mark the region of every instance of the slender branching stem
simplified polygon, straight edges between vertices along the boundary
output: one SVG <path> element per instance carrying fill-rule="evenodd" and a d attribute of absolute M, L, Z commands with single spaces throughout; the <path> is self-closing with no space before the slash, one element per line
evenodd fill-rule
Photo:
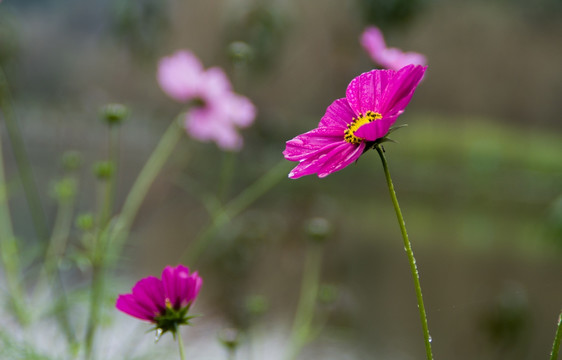
<path fill-rule="evenodd" d="M 427 318 L 423 300 L 419 274 L 410 241 L 409 240 L 405 225 L 404 219 L 402 215 L 394 187 L 391 178 L 387 162 L 381 145 L 378 143 L 375 147 L 381 159 L 388 187 L 403 239 L 404 247 L 408 257 L 411 273 L 413 279 L 418 306 L 419 314 L 423 330 L 425 345 L 427 359 L 432 360 L 433 358 L 431 346 L 431 337 L 429 333 Z"/>
<path fill-rule="evenodd" d="M 93 346 L 95 333 L 98 325 L 104 296 L 104 276 L 107 270 L 107 266 L 117 259 L 140 207 L 150 187 L 184 133 L 183 128 L 180 123 L 181 115 L 173 121 L 164 134 L 134 183 L 126 199 L 121 212 L 117 217 L 114 223 L 110 222 L 105 228 L 99 229 L 95 241 L 92 259 L 92 281 L 90 297 L 90 311 L 85 340 L 86 352 L 86 359 L 91 359 L 93 355 Z M 105 197 L 106 200 L 112 201 L 112 197 Z"/>
<path fill-rule="evenodd" d="M 228 196 L 233 178 L 236 161 L 236 156 L 234 152 L 230 151 L 224 151 L 223 156 L 221 174 L 219 180 L 218 188 L 217 193 L 217 197 L 223 204 Z"/>
<path fill-rule="evenodd" d="M 207 207 L 212 210 L 210 223 L 200 231 L 198 235 L 183 254 L 180 258 L 187 262 L 188 264 L 193 265 L 208 245 L 213 235 L 223 226 L 230 222 L 230 220 L 246 209 L 255 201 L 261 197 L 286 176 L 287 168 L 287 164 L 286 160 L 282 160 L 265 174 L 245 189 L 237 196 L 226 204 L 223 208 L 217 206 L 215 201 L 212 205 Z"/>
<path fill-rule="evenodd" d="M 304 345 L 310 340 L 311 334 L 312 324 L 318 293 L 323 251 L 323 246 L 319 243 L 311 243 L 308 247 L 306 257 L 304 271 L 301 285 L 300 296 L 289 340 L 288 351 L 286 357 L 287 360 L 295 360 Z"/>
<path fill-rule="evenodd" d="M 120 214 L 117 217 L 115 224 L 111 230 L 109 238 L 113 251 L 118 255 L 124 242 L 128 236 L 130 228 L 149 189 L 158 174 L 172 153 L 180 139 L 185 135 L 185 131 L 182 125 L 182 114 L 173 121 L 164 134 L 138 176 L 126 198 Z"/>
<path fill-rule="evenodd" d="M 47 241 L 49 235 L 47 223 L 41 203 L 39 193 L 34 178 L 31 164 L 26 151 L 22 135 L 20 131 L 12 104 L 11 95 L 7 79 L 1 67 L 0 69 L 0 108 L 5 122 L 8 135 L 25 194 L 30 211 L 36 235 L 40 241 Z"/>
<path fill-rule="evenodd" d="M 17 320 L 23 325 L 27 325 L 29 321 L 29 317 L 26 311 L 24 292 L 21 281 L 21 269 L 19 261 L 19 253 L 16 238 L 14 234 L 8 200 L 8 192 L 5 178 L 1 139 L 0 137 L 0 261 L 3 268 L 7 284 L 8 292 Z"/>
<path fill-rule="evenodd" d="M 110 178 L 106 180 L 104 192 L 103 204 L 99 221 L 101 228 L 105 228 L 107 225 L 112 215 L 115 201 L 115 195 L 118 176 L 119 160 L 118 148 L 120 127 L 117 125 L 110 125 L 109 130 L 108 153 L 108 161 L 114 167 Z"/>
<path fill-rule="evenodd" d="M 562 312 L 561 312 L 558 319 L 557 328 L 555 335 L 555 336 L 551 353 L 550 360 L 557 360 L 561 342 L 562 336 Z"/>

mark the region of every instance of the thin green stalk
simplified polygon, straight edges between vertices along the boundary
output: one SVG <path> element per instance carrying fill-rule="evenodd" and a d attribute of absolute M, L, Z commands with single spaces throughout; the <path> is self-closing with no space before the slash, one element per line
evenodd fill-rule
<path fill-rule="evenodd" d="M 26 152 L 22 136 L 13 110 L 11 96 L 7 79 L 1 67 L 0 69 L 0 109 L 3 113 L 7 131 L 20 176 L 23 187 L 30 211 L 35 231 L 39 240 L 45 241 L 49 238 L 47 223 L 33 175 L 32 167 Z"/>
<path fill-rule="evenodd" d="M 132 187 L 125 201 L 121 212 L 118 216 L 115 225 L 110 234 L 109 240 L 116 254 L 119 254 L 122 246 L 128 235 L 133 222 L 144 199 L 151 185 L 167 160 L 175 148 L 178 142 L 185 134 L 185 130 L 181 124 L 182 116 L 180 115 L 173 121 L 164 134 L 144 166 Z"/>
<path fill-rule="evenodd" d="M 46 287 L 49 286 L 53 278 L 53 274 L 56 270 L 58 262 L 61 258 L 65 250 L 71 228 L 75 201 L 75 194 L 72 194 L 68 197 L 61 198 L 59 195 L 57 211 L 52 233 L 47 248 L 42 272 L 38 281 L 35 292 L 36 296 Z M 74 178 L 69 178 L 69 181 L 74 181 Z"/>
<path fill-rule="evenodd" d="M 100 217 L 100 227 L 103 228 L 107 225 L 113 213 L 117 180 L 118 166 L 119 168 L 118 159 L 118 148 L 120 127 L 117 125 L 110 125 L 109 128 L 108 155 L 108 160 L 113 166 L 113 171 L 110 178 L 106 181 L 103 204 Z"/>
<path fill-rule="evenodd" d="M 177 333 L 177 337 L 179 352 L 180 358 L 181 360 L 185 360 L 186 359 L 184 347 L 182 338 L 181 333 L 178 328 L 178 330 L 175 332 Z"/>
<path fill-rule="evenodd" d="M 8 192 L 5 179 L 1 139 L 0 136 L 0 260 L 4 270 L 4 274 L 6 278 L 8 293 L 11 297 L 11 300 L 15 314 L 19 322 L 23 325 L 27 325 L 29 321 L 29 317 L 26 311 L 24 293 L 21 282 L 21 272 L 17 242 L 13 230 L 8 200 Z"/>
<path fill-rule="evenodd" d="M 52 294 L 57 294 L 60 299 L 60 305 L 56 307 L 64 311 L 57 311 L 57 318 L 70 344 L 77 344 L 76 335 L 69 319 L 69 315 L 66 310 L 68 307 L 68 302 L 60 276 L 58 269 L 58 262 L 62 258 L 66 248 L 72 223 L 75 201 L 76 197 L 75 180 L 72 175 L 61 181 L 63 187 L 67 187 L 63 192 L 65 194 L 58 194 L 58 205 L 52 233 L 48 244 L 42 269 L 35 287 L 33 297 L 33 303 L 37 302 L 46 289 L 53 287 L 51 291 Z"/>
<path fill-rule="evenodd" d="M 556 331 L 552 349 L 551 353 L 550 360 L 557 360 L 560 347 L 560 345 L 562 337 L 562 312 L 561 312 L 558 319 L 557 329 Z"/>
<path fill-rule="evenodd" d="M 209 244 L 211 238 L 219 228 L 225 225 L 233 218 L 239 214 L 268 191 L 283 178 L 286 176 L 288 164 L 286 160 L 282 160 L 265 174 L 248 187 L 236 197 L 227 204 L 222 210 L 218 210 L 211 214 L 211 220 L 208 226 L 203 229 L 182 255 L 179 259 L 184 259 L 187 263 L 192 265 L 198 258 Z"/>
<path fill-rule="evenodd" d="M 229 349 L 228 354 L 228 360 L 235 360 L 236 356 L 236 350 L 234 349 Z"/>
<path fill-rule="evenodd" d="M 135 217 L 148 191 L 154 180 L 173 151 L 177 143 L 184 134 L 184 130 L 179 121 L 180 116 L 173 121 L 164 134 L 134 183 L 126 199 L 121 212 L 118 216 L 113 227 L 111 223 L 105 228 L 99 230 L 94 246 L 91 293 L 90 294 L 90 307 L 85 340 L 86 349 L 85 353 L 86 359 L 91 359 L 93 355 L 92 349 L 96 330 L 99 320 L 104 295 L 104 279 L 107 265 L 116 260 L 127 237 Z M 111 246 L 111 251 L 108 251 Z"/>
<path fill-rule="evenodd" d="M 85 359 L 92 359 L 94 354 L 93 350 L 93 346 L 95 338 L 95 334 L 99 320 L 103 301 L 104 283 L 104 264 L 102 259 L 97 264 L 93 264 L 92 273 L 92 285 L 90 293 L 90 300 L 89 317 L 86 329 L 85 342 Z"/>
<path fill-rule="evenodd" d="M 301 285 L 300 296 L 289 341 L 289 350 L 286 357 L 287 360 L 294 360 L 297 356 L 302 348 L 309 340 L 311 336 L 311 327 L 318 293 L 323 250 L 322 244 L 314 243 L 309 245 L 306 256 L 304 272 Z"/>
<path fill-rule="evenodd" d="M 223 152 L 223 156 L 221 174 L 218 187 L 217 198 L 223 203 L 228 196 L 234 172 L 236 161 L 236 157 L 234 153 L 230 151 Z"/>
<path fill-rule="evenodd" d="M 429 333 L 427 318 L 423 300 L 419 274 L 411 245 L 407 233 L 404 221 L 393 185 L 384 152 L 379 143 L 375 147 L 381 159 L 388 187 L 389 191 L 403 238 L 404 248 L 407 254 L 411 272 L 414 283 L 420 318 L 423 330 L 425 345 L 427 359 L 432 360 L 433 358 L 431 346 L 431 337 Z"/>

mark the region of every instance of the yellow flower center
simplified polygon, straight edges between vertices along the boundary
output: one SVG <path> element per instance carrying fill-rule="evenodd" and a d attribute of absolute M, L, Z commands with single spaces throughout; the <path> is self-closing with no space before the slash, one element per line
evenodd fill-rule
<path fill-rule="evenodd" d="M 365 115 L 361 114 L 356 118 L 353 118 L 351 123 L 347 125 L 347 128 L 344 133 L 344 138 L 346 142 L 353 144 L 359 144 L 365 139 L 355 136 L 355 132 L 362 126 L 373 121 L 381 119 L 383 115 L 371 111 L 367 111 Z"/>

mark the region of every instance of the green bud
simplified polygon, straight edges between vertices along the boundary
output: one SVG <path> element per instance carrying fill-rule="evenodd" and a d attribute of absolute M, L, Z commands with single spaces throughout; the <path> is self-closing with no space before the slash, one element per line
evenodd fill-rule
<path fill-rule="evenodd" d="M 218 339 L 221 344 L 230 351 L 235 351 L 238 347 L 240 343 L 240 337 L 241 339 L 240 333 L 237 329 L 231 328 L 226 328 L 221 330 L 218 334 Z"/>
<path fill-rule="evenodd" d="M 100 111 L 100 115 L 103 121 L 110 125 L 118 125 L 124 121 L 128 117 L 129 113 L 129 109 L 125 106 L 121 104 L 114 103 L 108 104 L 102 107 Z"/>
<path fill-rule="evenodd" d="M 251 60 L 253 56 L 253 51 L 250 45 L 245 42 L 240 41 L 236 41 L 229 44 L 227 49 L 229 57 L 235 62 L 247 62 Z"/>
<path fill-rule="evenodd" d="M 90 213 L 86 213 L 84 214 L 80 214 L 76 219 L 76 227 L 84 231 L 88 231 L 94 228 L 94 218 L 92 214 Z"/>
<path fill-rule="evenodd" d="M 76 151 L 68 151 L 63 154 L 62 159 L 62 164 L 65 170 L 72 171 L 76 170 L 81 166 L 82 162 L 82 158 L 80 153 Z"/>
<path fill-rule="evenodd" d="M 332 226 L 328 220 L 324 218 L 316 217 L 318 218 L 313 218 L 307 221 L 305 225 L 305 232 L 312 240 L 316 241 L 321 242 L 325 241 L 327 237 L 331 234 L 332 230 Z"/>
<path fill-rule="evenodd" d="M 67 201 L 71 199 L 75 196 L 77 188 L 77 184 L 75 179 L 71 178 L 64 178 L 54 184 L 52 196 L 56 198 L 61 201 Z"/>
<path fill-rule="evenodd" d="M 95 163 L 93 167 L 93 171 L 96 177 L 101 180 L 105 180 L 109 179 L 113 176 L 115 169 L 113 162 L 109 161 L 100 161 Z"/>

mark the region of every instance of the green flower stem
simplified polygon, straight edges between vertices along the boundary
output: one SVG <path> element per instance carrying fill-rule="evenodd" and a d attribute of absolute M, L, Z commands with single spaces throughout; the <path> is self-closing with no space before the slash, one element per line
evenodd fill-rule
<path fill-rule="evenodd" d="M 179 259 L 184 259 L 189 264 L 193 265 L 209 244 L 211 238 L 217 230 L 228 223 L 233 218 L 239 214 L 268 191 L 286 176 L 288 164 L 286 160 L 282 160 L 265 174 L 248 187 L 236 197 L 233 199 L 223 208 L 212 206 L 208 206 L 208 208 L 218 208 L 211 215 L 212 219 L 208 226 L 203 229 Z"/>
<path fill-rule="evenodd" d="M 294 360 L 297 356 L 302 348 L 311 339 L 311 327 L 318 293 L 323 252 L 323 248 L 321 244 L 317 243 L 313 243 L 308 246 L 306 257 L 304 272 L 301 285 L 300 296 L 298 303 L 294 321 L 289 340 L 289 350 L 286 357 L 287 360 Z"/>
<path fill-rule="evenodd" d="M 105 269 L 103 260 L 100 260 L 98 263 L 94 263 L 92 267 L 92 283 L 90 293 L 90 304 L 88 323 L 87 323 L 85 339 L 85 359 L 92 359 L 94 354 L 93 351 L 93 346 L 95 335 L 99 321 L 101 310 L 103 303 L 104 281 L 104 277 Z"/>
<path fill-rule="evenodd" d="M 85 354 L 87 360 L 93 357 L 92 348 L 103 302 L 104 284 L 104 279 L 107 265 L 118 259 L 123 245 L 128 236 L 131 226 L 150 187 L 174 149 L 179 140 L 184 136 L 184 130 L 181 124 L 181 114 L 173 121 L 164 134 L 134 183 L 126 199 L 121 212 L 118 216 L 114 224 L 110 223 L 105 229 L 100 229 L 95 241 L 92 259 L 93 266 L 92 271 L 92 281 L 90 297 L 90 313 L 86 333 L 85 343 L 86 349 Z"/>
<path fill-rule="evenodd" d="M 56 271 L 58 262 L 61 258 L 65 250 L 67 243 L 72 223 L 75 200 L 75 195 L 73 195 L 69 198 L 61 199 L 58 200 L 58 206 L 52 233 L 45 255 L 45 260 L 43 265 L 43 269 L 38 280 L 35 292 L 36 296 L 48 286 L 53 281 L 53 275 Z"/>
<path fill-rule="evenodd" d="M 7 131 L 14 155 L 27 201 L 29 206 L 34 227 L 37 236 L 39 240 L 46 241 L 49 237 L 47 223 L 33 175 L 31 164 L 27 155 L 21 133 L 19 129 L 12 105 L 11 96 L 7 79 L 1 67 L 0 69 L 0 109 L 3 113 Z"/>
<path fill-rule="evenodd" d="M 178 346 L 180 358 L 181 360 L 185 360 L 186 359 L 184 347 L 182 338 L 181 333 L 178 328 L 175 332 L 177 335 Z"/>
<path fill-rule="evenodd" d="M 381 159 L 389 191 L 403 238 L 404 248 L 407 254 L 414 283 L 419 313 L 424 335 L 427 360 L 432 360 L 433 358 L 431 346 L 431 338 L 429 332 L 427 318 L 424 304 L 419 276 L 412 248 L 407 233 L 404 220 L 400 208 L 394 188 L 384 153 L 384 151 L 379 143 L 375 147 Z"/>
<path fill-rule="evenodd" d="M 562 336 L 562 312 L 561 312 L 558 319 L 557 329 L 555 334 L 555 338 L 554 340 L 550 358 L 550 360 L 557 360 Z"/>
<path fill-rule="evenodd" d="M 118 148 L 120 127 L 115 125 L 110 125 L 109 130 L 108 157 L 109 162 L 115 166 L 110 178 L 106 182 L 103 203 L 100 218 L 100 227 L 103 228 L 107 225 L 113 213 L 113 209 L 115 200 L 115 193 L 117 181 L 118 166 Z"/>
<path fill-rule="evenodd" d="M 110 234 L 109 240 L 114 251 L 119 254 L 122 246 L 128 235 L 133 222 L 144 199 L 151 185 L 167 160 L 175 148 L 178 142 L 185 134 L 185 130 L 182 124 L 183 117 L 180 115 L 173 121 L 164 134 L 134 183 L 126 199 L 121 212 L 118 216 L 115 225 Z"/>
<path fill-rule="evenodd" d="M 1 139 L 0 137 L 0 260 L 3 267 L 7 283 L 8 293 L 11 297 L 11 300 L 15 314 L 20 324 L 27 325 L 29 321 L 28 313 L 26 311 L 24 293 L 20 279 L 21 273 L 17 243 L 13 230 L 8 200 L 8 192 L 5 178 Z"/>
<path fill-rule="evenodd" d="M 224 151 L 223 154 L 222 167 L 221 174 L 219 182 L 217 194 L 217 198 L 222 202 L 227 198 L 234 172 L 236 162 L 236 158 L 235 154 L 231 151 Z"/>

